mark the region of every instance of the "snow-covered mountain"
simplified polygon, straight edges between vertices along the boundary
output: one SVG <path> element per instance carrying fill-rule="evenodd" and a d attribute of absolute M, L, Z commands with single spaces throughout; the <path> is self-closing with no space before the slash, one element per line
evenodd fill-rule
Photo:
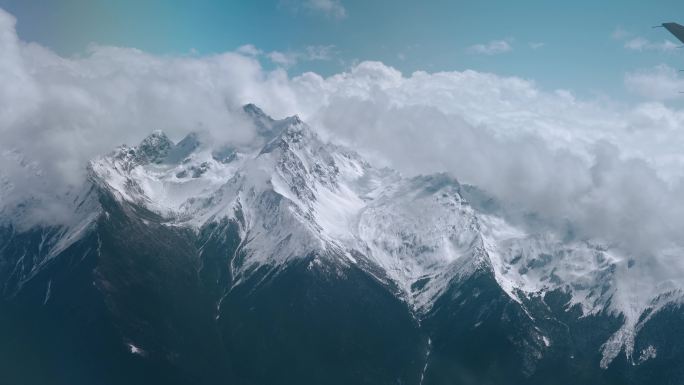
<path fill-rule="evenodd" d="M 174 322 L 150 319 L 150 313 L 129 304 L 121 289 L 156 284 L 165 279 L 154 275 L 159 264 L 182 277 L 189 272 L 166 266 L 179 257 L 198 282 L 189 285 L 211 306 L 211 319 L 228 351 L 244 343 L 237 334 L 254 327 L 243 324 L 261 304 L 269 310 L 261 315 L 294 322 L 273 299 L 314 311 L 333 312 L 338 304 L 353 313 L 358 300 L 386 311 L 381 318 L 405 306 L 404 323 L 387 327 L 407 334 L 392 337 L 406 340 L 405 373 L 388 364 L 385 375 L 370 374 L 364 363 L 344 375 L 347 381 L 385 383 L 449 383 L 469 380 L 497 381 L 496 369 L 482 362 L 458 361 L 468 351 L 503 368 L 520 365 L 513 383 L 549 383 L 548 370 L 564 364 L 569 374 L 579 367 L 593 383 L 636 383 L 643 372 L 622 366 L 645 367 L 660 359 L 660 349 L 667 350 L 666 359 L 676 359 L 683 345 L 662 345 L 670 338 L 652 337 L 649 326 L 660 315 L 677 310 L 684 293 L 684 271 L 668 261 L 682 254 L 677 249 L 648 264 L 596 240 L 576 240 L 550 232 L 531 231 L 525 223 L 509 218 L 493 197 L 446 174 L 406 177 L 390 169 L 375 168 L 354 151 L 327 142 L 296 116 L 276 121 L 252 104 L 243 108 L 259 133 L 252 144 L 238 147 L 220 146 L 193 132 L 175 144 L 161 131 L 156 131 L 134 147 L 124 146 L 88 164 L 88 183 L 70 197 L 74 214 L 66 225 L 19 229 L 8 219 L 0 230 L 0 282 L 9 304 L 34 290 L 44 306 L 58 291 L 56 283 L 81 268 L 77 260 L 90 261 L 88 277 L 111 317 L 117 335 L 134 356 L 173 366 L 187 346 L 144 331 L 150 324 Z M 122 267 L 107 259 L 132 251 L 149 256 L 158 250 L 140 251 L 150 244 L 178 257 L 155 257 L 143 264 L 150 274 L 126 268 L 141 262 L 139 258 Z M 269 378 L 235 370 L 246 383 L 272 383 Z M 300 274 L 318 277 L 303 294 L 297 291 L 303 279 Z M 479 332 L 488 337 L 490 346 L 467 346 Z M 235 359 L 245 367 L 276 365 L 265 359 L 246 362 Z M 360 350 L 383 356 L 379 343 Z M 513 346 L 516 359 L 497 356 Z M 318 304 L 328 289 L 334 301 Z M 203 366 L 184 362 L 189 373 Z M 343 352 L 335 352 L 337 361 L 349 359 Z M 15 219 L 22 211 L 3 209 Z M 274 325 L 252 331 L 265 335 Z M 316 328 L 336 327 L 316 321 Z M 305 297 L 286 297 L 291 290 Z M 350 288 L 339 294 L 337 288 L 349 284 Z M 167 295 L 155 289 L 153 298 Z M 312 338 L 309 329 L 300 338 Z M 666 377 L 684 379 L 681 373 Z"/>

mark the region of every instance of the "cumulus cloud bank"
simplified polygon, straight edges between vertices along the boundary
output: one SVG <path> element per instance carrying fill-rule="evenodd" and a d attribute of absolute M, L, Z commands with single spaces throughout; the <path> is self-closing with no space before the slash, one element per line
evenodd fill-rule
<path fill-rule="evenodd" d="M 154 129 L 162 129 L 176 140 L 191 131 L 201 131 L 221 142 L 246 143 L 253 139 L 253 128 L 238 114 L 239 106 L 252 101 L 276 117 L 298 114 L 327 137 L 354 147 L 378 164 L 390 165 L 409 175 L 445 171 L 468 183 L 476 185 L 498 198 L 514 218 L 535 218 L 528 224 L 554 230 L 568 237 L 601 240 L 638 256 L 656 254 L 666 248 L 684 246 L 684 198 L 681 180 L 684 112 L 656 102 L 627 105 L 608 100 L 580 100 L 567 91 L 545 91 L 529 80 L 471 71 L 429 73 L 420 71 L 407 76 L 380 62 L 363 62 L 346 71 L 326 78 L 311 72 L 290 78 L 284 70 L 265 71 L 254 57 L 255 47 L 238 52 L 198 57 L 158 56 L 127 48 L 93 47 L 86 55 L 64 59 L 43 47 L 18 40 L 12 16 L 0 11 L 0 146 L 0 206 L 8 207 L 30 197 L 44 203 L 41 220 L 60 217 L 53 198 L 82 182 L 86 161 L 122 143 L 136 143 Z"/>

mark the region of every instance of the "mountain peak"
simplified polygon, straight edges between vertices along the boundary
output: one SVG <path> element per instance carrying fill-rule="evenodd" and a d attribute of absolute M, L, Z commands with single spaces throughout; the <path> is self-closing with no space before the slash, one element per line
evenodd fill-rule
<path fill-rule="evenodd" d="M 264 113 L 263 110 L 256 105 L 252 103 L 247 103 L 249 104 L 246 104 L 242 107 L 243 111 L 253 118 L 256 117 L 263 117 L 272 120 L 272 118 Z"/>
<path fill-rule="evenodd" d="M 194 132 L 192 132 L 187 135 L 179 142 L 171 147 L 168 152 L 165 161 L 169 163 L 178 163 L 186 158 L 198 148 L 202 145 L 199 135 Z"/>
<path fill-rule="evenodd" d="M 174 146 L 173 142 L 169 139 L 163 131 L 159 130 L 154 130 L 151 134 L 141 141 L 141 142 L 137 147 L 138 158 L 141 160 L 145 160 L 152 163 L 159 162 L 165 158 L 169 152 L 170 149 Z"/>
<path fill-rule="evenodd" d="M 322 144 L 316 133 L 296 115 L 273 122 L 272 129 L 273 135 L 263 148 L 261 153 L 268 153 L 279 147 L 290 147 L 288 146 L 301 147 L 304 145 L 318 145 Z"/>
<path fill-rule="evenodd" d="M 277 123 L 280 121 L 275 120 L 254 104 L 250 103 L 243 106 L 243 110 L 253 123 L 256 129 L 258 136 L 262 138 L 267 142 L 271 140 L 273 137 L 277 136 L 280 131 L 279 125 Z"/>

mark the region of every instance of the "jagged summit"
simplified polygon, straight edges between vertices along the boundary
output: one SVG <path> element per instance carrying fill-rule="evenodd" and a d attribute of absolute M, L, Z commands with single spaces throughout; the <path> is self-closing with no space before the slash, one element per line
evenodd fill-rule
<path fill-rule="evenodd" d="M 314 147 L 321 147 L 323 144 L 318 135 L 305 123 L 300 120 L 297 116 L 292 116 L 279 121 L 273 126 L 273 135 L 263 148 L 260 153 L 268 153 L 279 147 L 291 147 L 295 148 Z"/>
<path fill-rule="evenodd" d="M 174 145 L 162 130 L 156 130 L 147 137 L 136 147 L 138 159 L 141 161 L 145 161 L 155 163 L 163 160 L 167 156 L 169 151 Z"/>
<path fill-rule="evenodd" d="M 171 163 L 177 163 L 182 161 L 200 147 L 201 143 L 199 135 L 195 132 L 191 132 L 184 138 L 176 144 L 170 150 L 167 155 L 166 160 Z"/>
<path fill-rule="evenodd" d="M 125 157 L 137 164 L 151 163 L 155 164 L 168 163 L 175 164 L 186 160 L 193 153 L 199 150 L 203 143 L 202 136 L 196 132 L 191 132 L 177 143 L 173 143 L 162 129 L 156 129 L 136 146 L 131 147 L 124 145 L 116 152 L 121 158 Z M 277 120 L 272 118 L 263 112 L 257 105 L 249 103 L 243 106 L 243 111 L 256 127 L 257 138 L 256 143 L 260 143 L 263 147 L 261 152 L 268 152 L 279 143 L 287 143 L 294 144 L 306 139 L 318 141 L 316 133 L 296 115 Z M 229 145 L 220 145 L 216 148 L 211 148 L 214 154 L 224 161 L 235 154 L 236 149 Z M 210 145 L 204 142 L 205 146 Z"/>
<path fill-rule="evenodd" d="M 245 113 L 253 122 L 257 132 L 257 136 L 261 138 L 266 142 L 270 141 L 274 137 L 280 133 L 284 127 L 288 125 L 288 118 L 279 121 L 275 120 L 265 113 L 258 107 L 254 104 L 250 104 L 243 105 L 243 110 Z"/>
<path fill-rule="evenodd" d="M 252 103 L 248 103 L 243 106 L 243 111 L 245 112 L 252 117 L 267 120 L 273 121 L 273 119 L 269 116 L 265 114 L 263 110 L 254 104 Z"/>

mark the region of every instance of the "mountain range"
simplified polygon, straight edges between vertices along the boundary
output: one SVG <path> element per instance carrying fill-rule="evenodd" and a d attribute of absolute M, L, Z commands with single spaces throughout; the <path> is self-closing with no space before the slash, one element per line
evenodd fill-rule
<path fill-rule="evenodd" d="M 507 213 L 505 205 L 487 192 L 444 173 L 407 177 L 392 169 L 375 167 L 353 150 L 328 142 L 297 116 L 275 120 L 251 103 L 239 111 L 256 127 L 254 141 L 238 146 L 218 144 L 202 133 L 191 133 L 175 144 L 161 131 L 155 131 L 136 146 L 123 146 L 88 163 L 86 182 L 60 198 L 71 209 L 64 223 L 24 225 L 23 218 L 38 198 L 27 196 L 24 204 L 0 209 L 0 384 L 501 384 L 679 384 L 684 382 L 684 313 L 681 308 L 684 276 L 668 268 L 667 259 L 679 256 L 679 249 L 662 256 L 663 266 L 646 263 L 604 242 L 543 230 Z M 0 185 L 0 195 L 15 187 L 7 180 Z"/>

